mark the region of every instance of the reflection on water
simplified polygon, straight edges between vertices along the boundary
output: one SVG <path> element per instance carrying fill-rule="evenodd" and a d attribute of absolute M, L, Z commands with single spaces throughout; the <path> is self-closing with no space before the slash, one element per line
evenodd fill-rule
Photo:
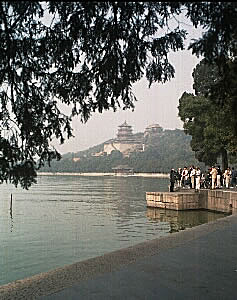
<path fill-rule="evenodd" d="M 169 223 L 170 227 L 170 233 L 175 232 L 196 226 L 213 221 L 217 220 L 219 218 L 223 217 L 223 214 L 211 212 L 212 211 L 197 210 L 183 211 L 167 210 L 156 208 L 147 208 L 147 216 L 150 220 L 158 222 L 165 222 Z"/>
<path fill-rule="evenodd" d="M 13 230 L 13 221 L 12 208 L 10 211 L 11 224 L 10 222 L 10 232 L 14 231 Z"/>
<path fill-rule="evenodd" d="M 145 191 L 168 191 L 168 179 L 133 177 L 102 177 L 64 176 L 40 176 L 38 180 L 38 184 L 26 191 L 20 188 L 16 189 L 12 186 L 4 184 L 0 185 L 0 284 L 23 278 L 58 267 L 97 256 L 111 251 L 130 246 L 143 241 L 167 235 L 171 232 L 200 224 L 225 215 L 202 212 L 177 212 L 152 209 L 147 209 Z M 13 194 L 12 210 L 9 214 L 10 198 Z"/>

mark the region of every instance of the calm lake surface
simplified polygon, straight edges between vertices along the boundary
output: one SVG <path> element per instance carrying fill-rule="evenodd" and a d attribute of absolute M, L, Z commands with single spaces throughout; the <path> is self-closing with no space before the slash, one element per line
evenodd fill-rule
<path fill-rule="evenodd" d="M 141 242 L 170 234 L 170 233 L 211 221 L 224 216 L 224 214 L 202 211 L 180 212 L 146 208 L 145 191 L 168 191 L 168 179 L 137 177 L 125 177 L 103 176 L 99 177 L 81 176 L 39 176 L 37 185 L 32 186 L 28 191 L 5 184 L 0 185 L 0 284 L 4 284 L 15 280 L 24 278 L 42 272 L 100 255 Z M 9 210 L 11 192 L 13 196 L 13 210 L 11 216 Z"/>

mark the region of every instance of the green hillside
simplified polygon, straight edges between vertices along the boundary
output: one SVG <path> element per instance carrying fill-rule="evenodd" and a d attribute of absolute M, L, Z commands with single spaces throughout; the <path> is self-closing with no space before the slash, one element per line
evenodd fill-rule
<path fill-rule="evenodd" d="M 112 151 L 111 155 L 91 156 L 95 153 L 103 151 L 104 143 L 92 147 L 87 150 L 74 153 L 68 153 L 62 156 L 61 161 L 54 161 L 51 163 L 51 167 L 45 166 L 40 170 L 44 172 L 113 172 L 112 168 L 121 165 L 127 165 L 133 168 L 135 172 L 169 172 L 171 168 L 175 168 L 192 165 L 204 167 L 204 165 L 198 162 L 195 158 L 194 153 L 191 149 L 190 145 L 191 137 L 185 134 L 183 130 L 176 129 L 174 130 L 165 130 L 160 134 L 151 135 L 146 140 L 145 152 L 133 152 L 129 157 L 125 157 L 118 151 Z M 142 136 L 144 133 L 137 133 L 136 136 Z"/>

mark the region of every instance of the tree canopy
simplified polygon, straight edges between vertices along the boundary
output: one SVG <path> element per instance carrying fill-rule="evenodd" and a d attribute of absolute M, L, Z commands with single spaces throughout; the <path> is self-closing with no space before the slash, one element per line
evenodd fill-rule
<path fill-rule="evenodd" d="M 222 86 L 223 78 L 219 72 L 217 65 L 209 64 L 203 59 L 195 68 L 193 74 L 195 95 L 184 92 L 179 101 L 179 115 L 184 124 L 184 129 L 186 133 L 192 136 L 191 145 L 193 151 L 195 151 L 197 159 L 209 165 L 215 164 L 220 156 L 222 157 L 222 168 L 225 169 L 228 167 L 228 156 L 232 156 L 237 157 L 237 145 L 236 122 L 236 114 L 234 114 L 233 101 L 237 103 L 232 96 L 234 94 L 232 88 L 236 91 L 237 78 L 233 71 L 229 76 L 233 79 L 229 81 L 229 92 L 222 93 L 221 91 L 217 92 L 217 89 L 221 90 Z M 230 60 L 229 67 L 233 64 Z M 217 98 L 213 98 L 215 94 Z"/>
<path fill-rule="evenodd" d="M 133 109 L 136 98 L 132 91 L 132 85 L 145 75 L 150 85 L 155 82 L 164 83 L 174 77 L 175 71 L 168 58 L 169 52 L 183 50 L 187 33 L 182 27 L 182 23 L 177 20 L 176 26 L 170 27 L 170 18 L 176 19 L 183 13 L 195 27 L 202 26 L 205 32 L 200 39 L 191 43 L 189 47 L 195 55 L 202 55 L 210 62 L 215 62 L 222 71 L 226 71 L 226 60 L 230 58 L 236 59 L 236 29 L 237 11 L 235 2 L 87 2 L 81 1 L 73 2 L 1 1 L 0 6 L 0 172 L 0 180 L 22 185 L 27 189 L 35 181 L 37 169 L 54 158 L 60 159 L 60 155 L 55 148 L 50 145 L 54 137 L 62 143 L 73 135 L 71 123 L 74 116 L 79 115 L 82 122 L 86 122 L 92 113 L 110 109 L 115 110 L 120 107 L 124 109 Z M 62 109 L 62 105 L 71 107 L 67 115 Z"/>

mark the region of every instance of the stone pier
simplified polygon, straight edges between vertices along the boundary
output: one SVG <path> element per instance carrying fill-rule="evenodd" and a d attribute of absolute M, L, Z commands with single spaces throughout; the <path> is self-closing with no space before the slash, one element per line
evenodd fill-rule
<path fill-rule="evenodd" d="M 177 210 L 182 210 L 205 209 L 220 212 L 227 212 L 225 213 L 233 212 L 237 212 L 237 191 L 217 190 L 200 190 L 200 192 L 196 192 L 193 190 L 184 190 L 186 191 L 172 192 L 146 192 L 147 207 L 153 207 L 166 209 Z"/>

